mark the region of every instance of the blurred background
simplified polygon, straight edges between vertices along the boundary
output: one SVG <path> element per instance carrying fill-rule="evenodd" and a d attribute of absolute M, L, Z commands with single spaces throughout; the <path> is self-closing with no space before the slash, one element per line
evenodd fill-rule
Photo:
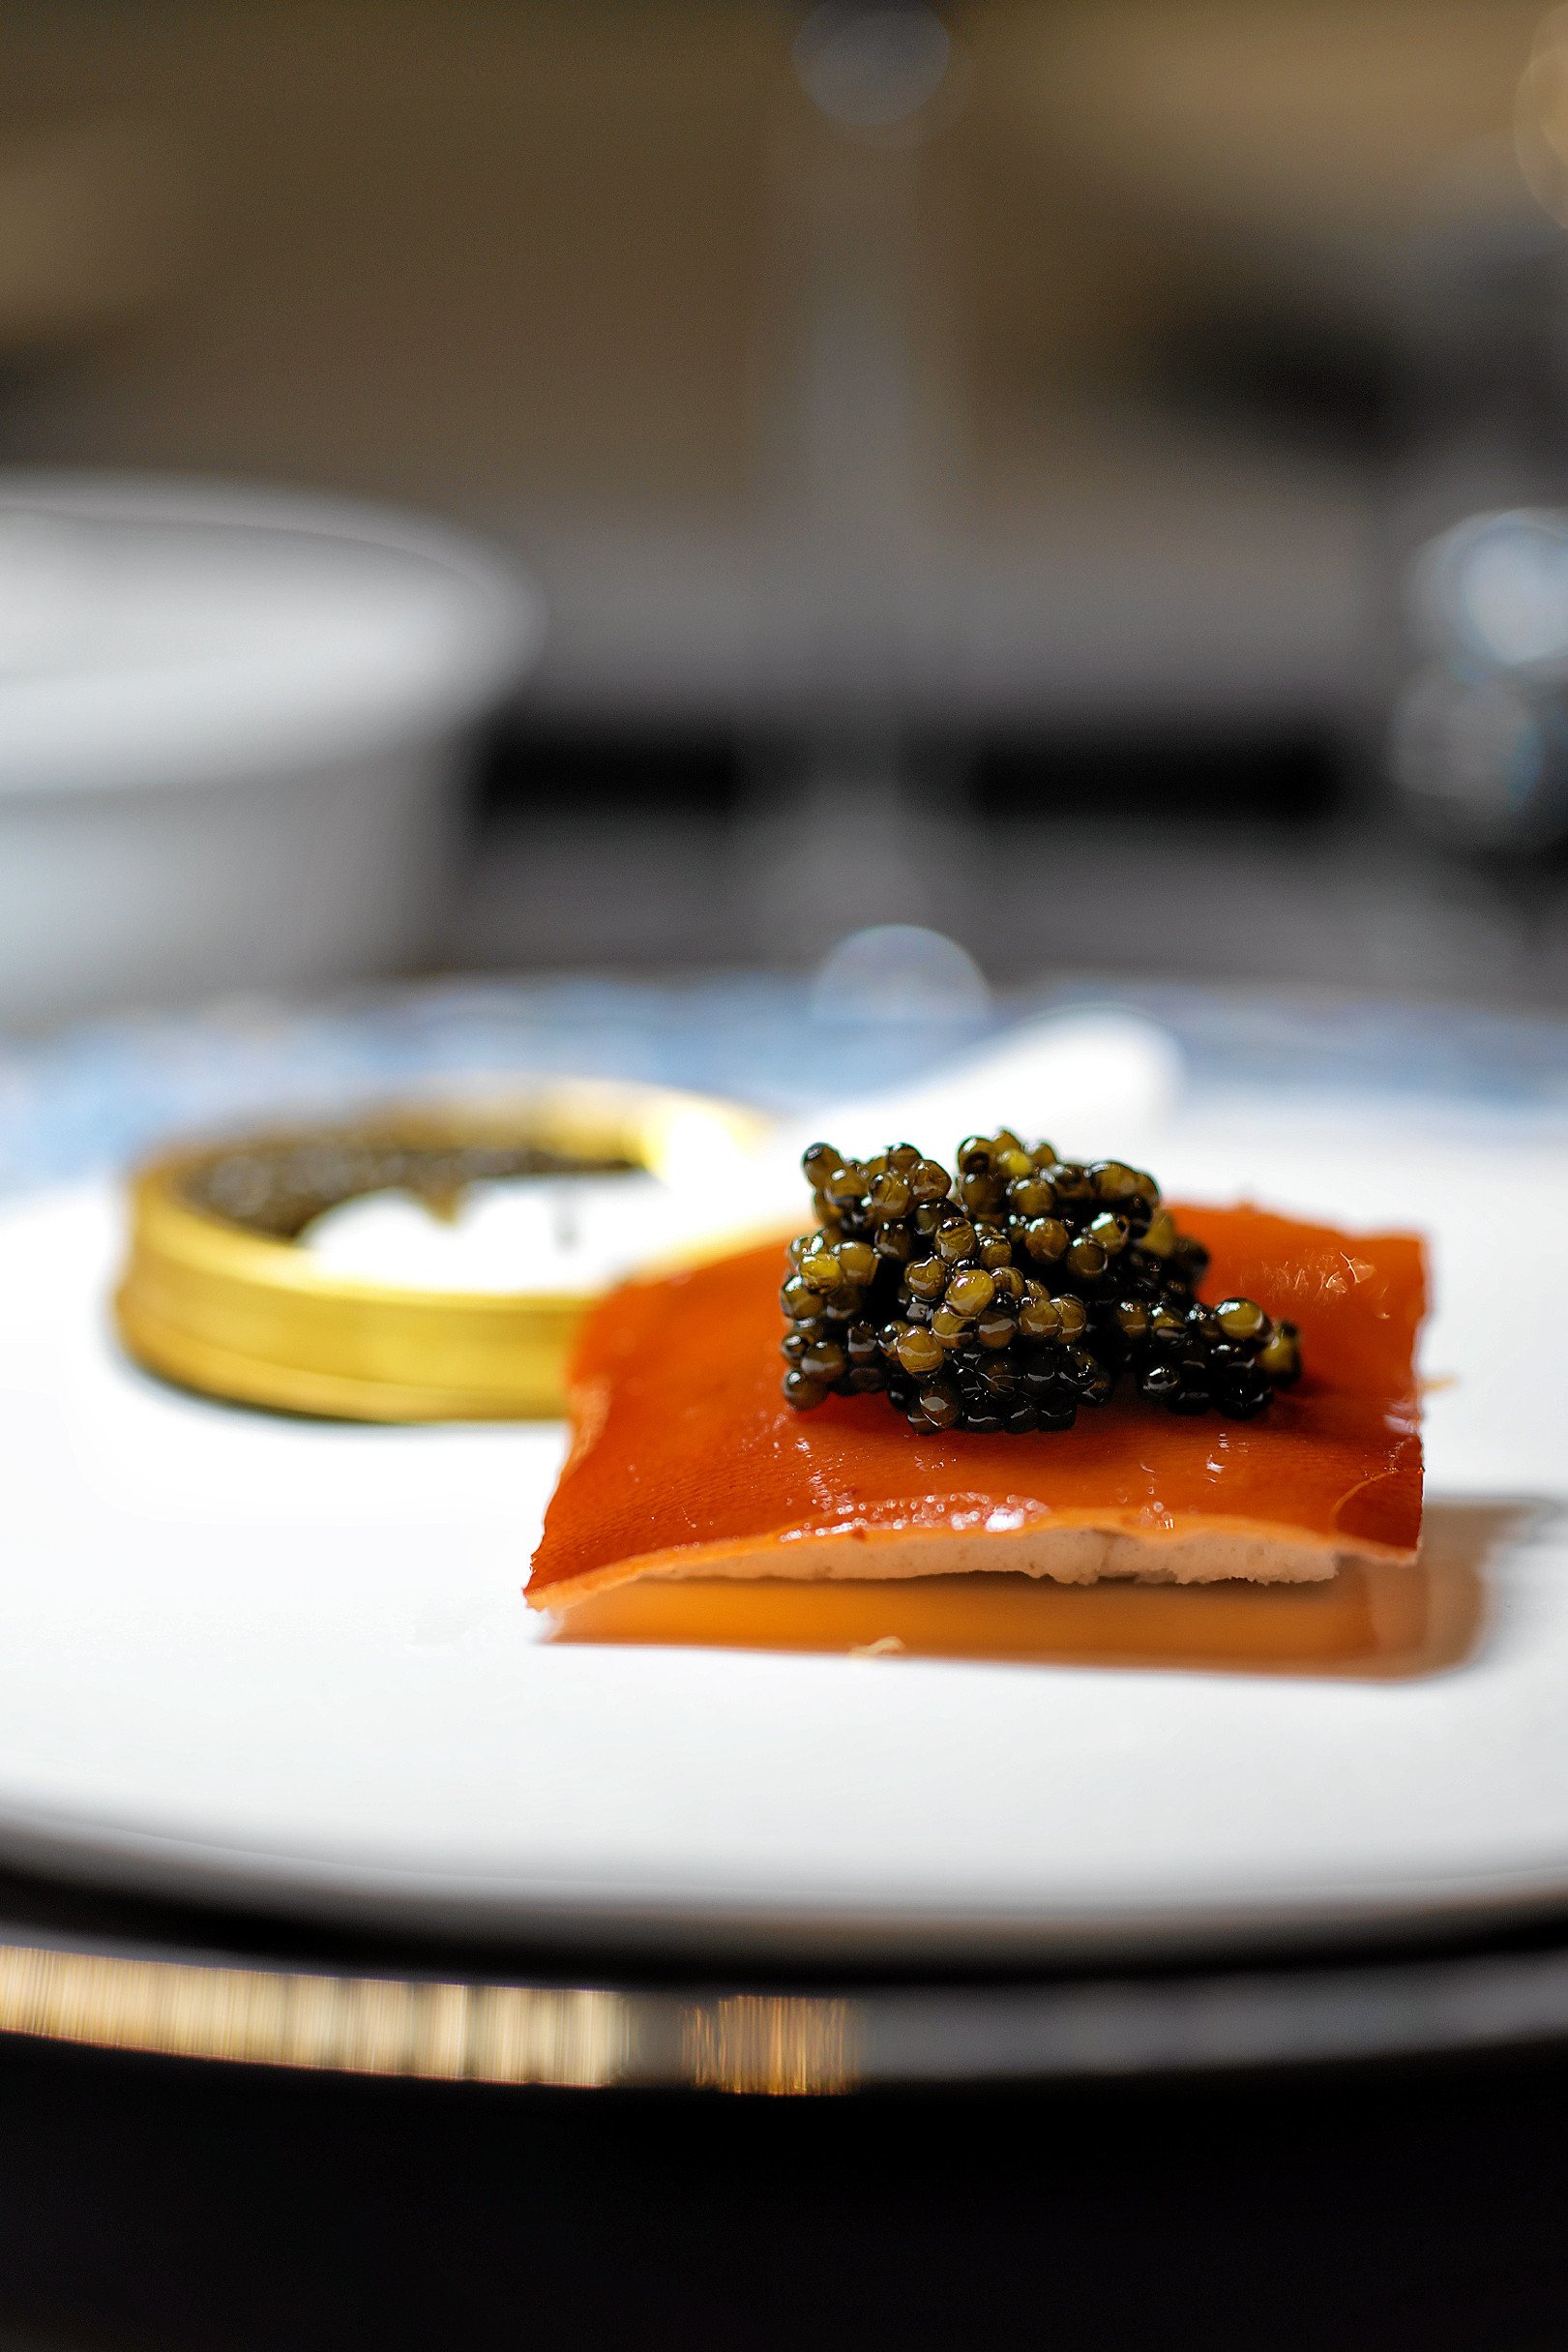
<path fill-rule="evenodd" d="M 834 0 L 814 12 L 768 0 L 585 7 L 563 0 L 0 0 L 0 861 L 16 887 L 0 1013 L 11 1025 L 220 988 L 457 969 L 809 970 L 847 933 L 896 923 L 947 934 L 994 986 L 1062 972 L 1304 984 L 1557 1007 L 1568 996 L 1568 22 L 1521 0 Z M 399 563 L 465 581 L 427 708 L 407 681 L 426 654 Z M 354 722 L 307 746 L 292 719 L 354 670 Z M 192 849 L 193 810 L 222 785 L 222 833 Z M 439 779 L 406 765 L 440 735 Z"/>

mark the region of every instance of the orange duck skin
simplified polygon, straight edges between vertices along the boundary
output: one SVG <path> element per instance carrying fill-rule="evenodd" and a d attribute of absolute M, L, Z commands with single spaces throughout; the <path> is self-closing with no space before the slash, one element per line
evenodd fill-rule
<path fill-rule="evenodd" d="M 1343 1561 L 1413 1559 L 1420 1533 L 1423 1478 L 1413 1351 L 1426 1302 L 1422 1244 L 1410 1235 L 1351 1236 L 1252 1209 L 1184 1208 L 1177 1218 L 1211 1250 L 1205 1296 L 1246 1295 L 1300 1327 L 1304 1376 L 1255 1421 L 1174 1416 L 1125 1389 L 1068 1430 L 1019 1437 L 912 1432 L 882 1397 L 836 1398 L 802 1415 L 781 1396 L 779 1285 L 786 1268 L 782 1245 L 759 1247 L 698 1268 L 623 1286 L 599 1307 L 582 1332 L 571 1376 L 575 1438 L 535 1555 L 527 1598 L 552 1611 L 641 1576 L 864 1578 L 1006 1569 L 1076 1583 L 1127 1574 L 1179 1582 L 1327 1578 Z"/>

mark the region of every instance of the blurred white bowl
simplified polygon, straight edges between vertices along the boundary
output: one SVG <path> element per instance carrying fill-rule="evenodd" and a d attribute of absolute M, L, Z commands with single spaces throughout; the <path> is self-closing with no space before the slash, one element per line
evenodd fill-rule
<path fill-rule="evenodd" d="M 347 503 L 197 483 L 81 474 L 0 473 L 0 1025 L 27 1025 L 121 1003 L 376 974 L 403 965 L 426 945 L 449 864 L 466 730 L 522 676 L 544 633 L 539 596 L 503 558 L 453 532 Z"/>

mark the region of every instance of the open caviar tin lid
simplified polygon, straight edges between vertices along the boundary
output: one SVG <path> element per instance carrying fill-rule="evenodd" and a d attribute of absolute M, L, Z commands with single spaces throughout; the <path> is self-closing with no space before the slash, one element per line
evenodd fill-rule
<path fill-rule="evenodd" d="M 345 1122 L 252 1132 L 169 1150 L 141 1165 L 131 1180 L 129 1252 L 114 1304 L 120 1337 L 143 1367 L 183 1386 L 229 1401 L 311 1415 L 386 1422 L 558 1417 L 566 1409 L 565 1367 L 580 1321 L 604 1291 L 643 1259 L 728 1246 L 730 1223 L 715 1206 L 770 1131 L 760 1116 L 728 1102 L 656 1087 L 571 1080 L 525 1092 L 389 1109 Z M 441 1246 L 478 1196 L 508 1212 L 462 1247 Z"/>

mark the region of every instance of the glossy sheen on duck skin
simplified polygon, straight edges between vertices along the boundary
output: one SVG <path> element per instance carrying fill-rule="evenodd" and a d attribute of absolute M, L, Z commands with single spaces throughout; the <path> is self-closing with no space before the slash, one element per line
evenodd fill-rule
<path fill-rule="evenodd" d="M 907 1575 L 979 1566 L 1082 1577 L 1058 1539 L 1076 1529 L 1118 1537 L 1113 1573 L 1325 1576 L 1340 1557 L 1411 1558 L 1421 1530 L 1422 1465 L 1413 1353 L 1426 1300 L 1422 1243 L 1410 1235 L 1352 1236 L 1246 1208 L 1178 1211 L 1212 1252 L 1205 1295 L 1244 1294 L 1300 1327 L 1306 1375 L 1257 1421 L 1171 1417 L 1126 1391 L 1066 1431 L 1022 1437 L 912 1432 L 876 1398 L 833 1399 L 809 1417 L 793 1413 L 779 1394 L 776 1353 L 783 1249 L 769 1244 L 696 1269 L 625 1285 L 600 1305 L 582 1332 L 572 1370 L 575 1443 L 547 1517 L 527 1593 L 535 1607 L 557 1608 L 642 1574 L 827 1576 Z"/>

